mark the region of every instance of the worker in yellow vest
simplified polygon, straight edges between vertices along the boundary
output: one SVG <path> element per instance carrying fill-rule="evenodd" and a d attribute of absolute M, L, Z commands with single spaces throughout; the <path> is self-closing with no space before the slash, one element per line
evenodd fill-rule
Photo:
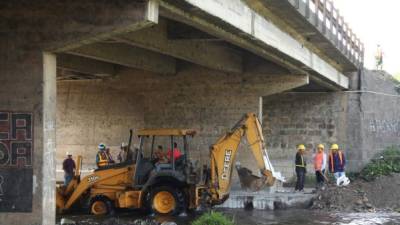
<path fill-rule="evenodd" d="M 295 186 L 295 191 L 304 192 L 304 184 L 306 171 L 306 167 L 307 165 L 304 157 L 306 148 L 305 147 L 303 144 L 299 144 L 297 148 L 298 151 L 297 151 L 295 159 L 295 169 L 297 177 L 296 188 Z"/>
<path fill-rule="evenodd" d="M 106 145 L 102 143 L 101 142 L 98 146 L 99 151 L 98 152 L 96 156 L 96 163 L 99 169 L 100 168 L 106 166 L 110 163 L 109 162 L 106 151 Z"/>

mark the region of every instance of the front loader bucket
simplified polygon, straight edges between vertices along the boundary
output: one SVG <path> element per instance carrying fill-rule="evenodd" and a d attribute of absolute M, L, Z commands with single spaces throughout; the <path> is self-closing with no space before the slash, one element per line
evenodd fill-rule
<path fill-rule="evenodd" d="M 61 211 L 63 209 L 64 209 L 65 204 L 65 200 L 63 195 L 63 191 L 61 187 L 57 187 L 56 190 L 56 205 L 57 209 Z"/>

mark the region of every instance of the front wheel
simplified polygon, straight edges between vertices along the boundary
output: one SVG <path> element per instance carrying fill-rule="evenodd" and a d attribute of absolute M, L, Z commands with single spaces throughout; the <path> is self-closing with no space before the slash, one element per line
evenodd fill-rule
<path fill-rule="evenodd" d="M 150 194 L 150 199 L 151 207 L 150 207 L 153 213 L 157 214 L 168 215 L 176 215 L 185 210 L 185 201 L 184 194 L 180 190 L 167 186 L 161 186 L 153 189 Z"/>
<path fill-rule="evenodd" d="M 96 196 L 91 200 L 90 209 L 90 213 L 94 215 L 113 215 L 114 213 L 114 208 L 111 201 L 106 197 L 102 196 Z"/>

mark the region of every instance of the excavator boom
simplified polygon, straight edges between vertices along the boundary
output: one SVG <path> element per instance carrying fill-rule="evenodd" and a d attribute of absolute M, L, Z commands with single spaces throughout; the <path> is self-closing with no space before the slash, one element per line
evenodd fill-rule
<path fill-rule="evenodd" d="M 211 160 L 210 164 L 211 168 L 211 180 L 210 187 L 213 204 L 221 204 L 229 195 L 232 178 L 233 165 L 236 160 L 239 145 L 244 135 L 246 135 L 247 140 L 262 176 L 260 179 L 260 183 L 263 187 L 265 185 L 272 186 L 275 181 L 271 171 L 272 167 L 269 161 L 262 132 L 261 125 L 256 115 L 252 113 L 248 113 L 233 127 L 231 131 L 219 139 L 211 148 Z"/>

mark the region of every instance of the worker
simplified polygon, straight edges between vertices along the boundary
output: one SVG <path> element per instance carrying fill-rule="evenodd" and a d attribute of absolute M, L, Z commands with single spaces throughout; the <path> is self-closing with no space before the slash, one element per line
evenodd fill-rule
<path fill-rule="evenodd" d="M 303 144 L 299 144 L 297 148 L 298 151 L 297 151 L 295 159 L 295 169 L 297 177 L 296 188 L 295 186 L 295 191 L 303 192 L 304 190 L 304 185 L 306 170 L 306 162 L 304 158 L 305 152 L 305 147 Z"/>
<path fill-rule="evenodd" d="M 316 176 L 317 188 L 317 189 L 321 188 L 322 190 L 324 189 L 325 173 L 326 165 L 327 161 L 327 157 L 324 151 L 324 146 L 323 144 L 319 144 L 317 147 L 317 151 L 315 155 L 314 156 L 314 167 Z"/>
<path fill-rule="evenodd" d="M 76 166 L 74 161 L 72 158 L 72 154 L 68 152 L 66 154 L 67 158 L 63 161 L 64 179 L 64 185 L 67 186 L 69 186 L 68 185 L 72 179 L 73 178 Z"/>
<path fill-rule="evenodd" d="M 178 161 L 176 160 L 179 159 L 182 155 L 182 154 L 178 147 L 177 148 L 177 144 L 175 141 L 173 145 L 174 147 L 173 151 L 172 152 L 170 148 L 167 152 L 167 156 L 169 161 L 172 161 L 172 156 L 174 157 L 174 161 Z"/>
<path fill-rule="evenodd" d="M 106 149 L 106 153 L 107 159 L 109 165 L 112 164 L 116 163 L 115 162 L 113 159 L 112 154 L 110 152 L 110 148 L 107 147 Z"/>
<path fill-rule="evenodd" d="M 163 152 L 163 147 L 160 145 L 159 144 L 156 150 L 155 150 L 153 158 L 154 158 L 153 161 L 155 163 L 165 163 L 167 161 L 165 155 L 164 150 Z"/>
<path fill-rule="evenodd" d="M 329 158 L 329 168 L 330 172 L 334 174 L 335 179 L 338 180 L 340 177 L 345 176 L 345 166 L 346 162 L 345 157 L 342 151 L 340 149 L 339 151 L 339 146 L 336 144 L 332 144 L 330 151 Z"/>
<path fill-rule="evenodd" d="M 121 163 L 127 161 L 128 151 L 128 145 L 124 142 L 122 142 L 120 147 L 120 151 L 117 157 L 117 158 L 120 162 Z"/>
<path fill-rule="evenodd" d="M 99 168 L 103 167 L 108 165 L 108 159 L 106 151 L 106 145 L 102 143 L 101 142 L 98 146 L 99 151 L 98 152 L 96 156 L 96 163 Z"/>
<path fill-rule="evenodd" d="M 376 53 L 375 53 L 376 69 L 378 70 L 382 70 L 383 68 L 383 52 L 381 47 L 378 43 Z"/>

